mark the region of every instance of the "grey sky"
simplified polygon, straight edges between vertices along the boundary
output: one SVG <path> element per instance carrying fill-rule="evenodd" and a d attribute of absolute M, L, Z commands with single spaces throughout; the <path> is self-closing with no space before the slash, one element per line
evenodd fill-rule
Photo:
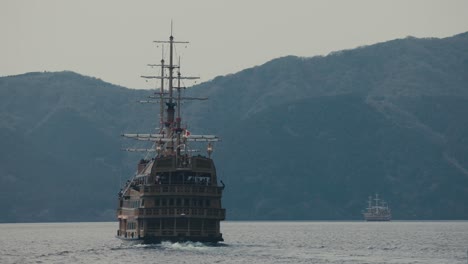
<path fill-rule="evenodd" d="M 468 31 L 468 0 L 404 0 L 310 1 L 238 0 L 232 1 L 214 0 L 180 1 L 127 1 L 111 0 L 93 1 L 39 0 L 35 1 L 1 0 L 0 5 L 0 28 L 2 38 L 0 44 L 0 75 L 4 76 L 33 71 L 57 71 L 68 70 L 100 78 L 106 81 L 132 88 L 152 88 L 150 84 L 141 79 L 140 75 L 151 73 L 145 64 L 159 62 L 161 51 L 152 41 L 167 39 L 170 33 L 170 20 L 174 20 L 174 35 L 177 40 L 186 40 L 192 42 L 187 46 L 178 46 L 177 51 L 182 57 L 182 73 L 191 76 L 200 76 L 202 81 L 264 63 L 274 58 L 287 55 L 307 56 L 324 55 L 332 51 L 342 50 L 408 36 L 423 37 L 446 37 Z"/>

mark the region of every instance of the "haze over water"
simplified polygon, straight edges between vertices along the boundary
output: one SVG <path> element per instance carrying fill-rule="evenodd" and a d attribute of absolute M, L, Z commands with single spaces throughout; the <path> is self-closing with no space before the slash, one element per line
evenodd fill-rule
<path fill-rule="evenodd" d="M 143 245 L 128 243 L 115 238 L 117 223 L 45 223 L 23 224 L 0 224 L 0 263 L 168 263 L 353 263 L 463 263 L 467 263 L 468 237 L 468 221 L 412 222 L 396 221 L 379 223 L 353 222 L 223 222 L 221 227 L 225 241 L 217 246 L 211 246 L 198 243 L 163 243 L 159 245 Z"/>

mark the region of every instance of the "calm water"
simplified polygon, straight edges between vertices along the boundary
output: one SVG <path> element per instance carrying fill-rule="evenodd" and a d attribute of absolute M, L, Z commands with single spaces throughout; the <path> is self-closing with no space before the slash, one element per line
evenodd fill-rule
<path fill-rule="evenodd" d="M 0 263 L 165 263 L 296 263 L 438 263 L 467 263 L 468 237 L 468 221 L 460 222 L 395 222 L 377 223 L 355 222 L 222 222 L 222 230 L 225 242 L 215 247 L 197 243 L 164 243 L 160 245 L 142 245 L 126 243 L 113 237 L 117 227 L 117 223 L 58 223 L 36 224 L 0 224 Z"/>

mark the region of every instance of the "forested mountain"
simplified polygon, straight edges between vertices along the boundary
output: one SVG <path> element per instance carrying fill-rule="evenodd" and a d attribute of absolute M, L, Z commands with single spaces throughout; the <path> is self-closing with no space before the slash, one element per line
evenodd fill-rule
<path fill-rule="evenodd" d="M 115 212 L 113 208 L 115 204 L 120 181 L 125 181 L 129 176 L 134 166 L 126 161 L 124 154 L 120 150 L 122 143 L 119 134 L 127 129 L 146 129 L 147 124 L 142 124 L 145 113 L 144 109 L 134 102 L 148 93 L 115 86 L 96 79 L 83 76 L 70 72 L 57 73 L 30 73 L 22 75 L 0 78 L 0 203 L 6 213 L 0 216 L 0 221 L 78 221 L 111 219 Z"/>
<path fill-rule="evenodd" d="M 214 157 L 220 178 L 226 183 L 224 202 L 228 219 L 360 219 L 368 195 L 378 192 L 388 201 L 396 219 L 468 219 L 468 92 L 468 32 L 450 38 L 438 39 L 405 38 L 311 58 L 285 57 L 198 85 L 186 93 L 210 97 L 206 103 L 186 104 L 184 113 L 191 132 L 218 134 L 223 140 L 216 145 Z M 0 78 L 0 204 L 4 209 L 0 221 L 75 221 L 112 220 L 119 183 L 130 177 L 139 155 L 120 152 L 119 148 L 133 144 L 118 138 L 122 131 L 147 131 L 154 127 L 154 106 L 137 105 L 135 101 L 148 95 L 149 91 L 128 89 L 70 72 L 53 73 L 31 73 Z"/>

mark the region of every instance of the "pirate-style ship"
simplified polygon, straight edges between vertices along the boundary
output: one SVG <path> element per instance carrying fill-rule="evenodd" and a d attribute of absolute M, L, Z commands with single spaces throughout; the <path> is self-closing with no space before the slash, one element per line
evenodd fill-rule
<path fill-rule="evenodd" d="M 172 33 L 168 41 L 154 41 L 160 44 L 169 46 L 169 65 L 162 59 L 160 65 L 148 65 L 161 67 L 161 76 L 142 76 L 143 78 L 160 79 L 161 83 L 160 91 L 149 97 L 154 100 L 140 101 L 142 103 L 160 103 L 160 127 L 154 133 L 142 134 L 123 134 L 124 137 L 153 143 L 152 148 L 144 149 L 139 148 L 127 149 L 127 151 L 146 152 L 146 157 L 140 160 L 135 174 L 119 192 L 117 216 L 119 223 L 117 238 L 141 240 L 145 243 L 157 243 L 163 241 L 186 241 L 215 242 L 224 241 L 220 232 L 220 221 L 225 220 L 225 211 L 222 207 L 221 200 L 224 184 L 219 187 L 214 163 L 210 156 L 213 150 L 213 143 L 219 140 L 217 136 L 211 135 L 193 135 L 181 124 L 180 108 L 182 100 L 203 100 L 207 98 L 181 97 L 181 79 L 198 79 L 194 77 L 183 77 L 180 73 L 180 66 L 173 63 L 174 44 L 187 42 L 175 41 Z M 191 148 L 190 143 L 203 142 L 207 143 L 207 156 L 199 155 Z M 179 72 L 174 76 L 175 69 Z M 168 85 L 167 91 L 163 88 Z"/>
<path fill-rule="evenodd" d="M 379 198 L 378 194 L 375 194 L 375 198 L 374 199 L 370 196 L 369 195 L 368 206 L 365 212 L 363 212 L 364 218 L 367 221 L 390 221 L 391 219 L 391 211 L 386 202 L 380 199 Z M 371 203 L 373 199 L 375 202 L 375 204 Z"/>

